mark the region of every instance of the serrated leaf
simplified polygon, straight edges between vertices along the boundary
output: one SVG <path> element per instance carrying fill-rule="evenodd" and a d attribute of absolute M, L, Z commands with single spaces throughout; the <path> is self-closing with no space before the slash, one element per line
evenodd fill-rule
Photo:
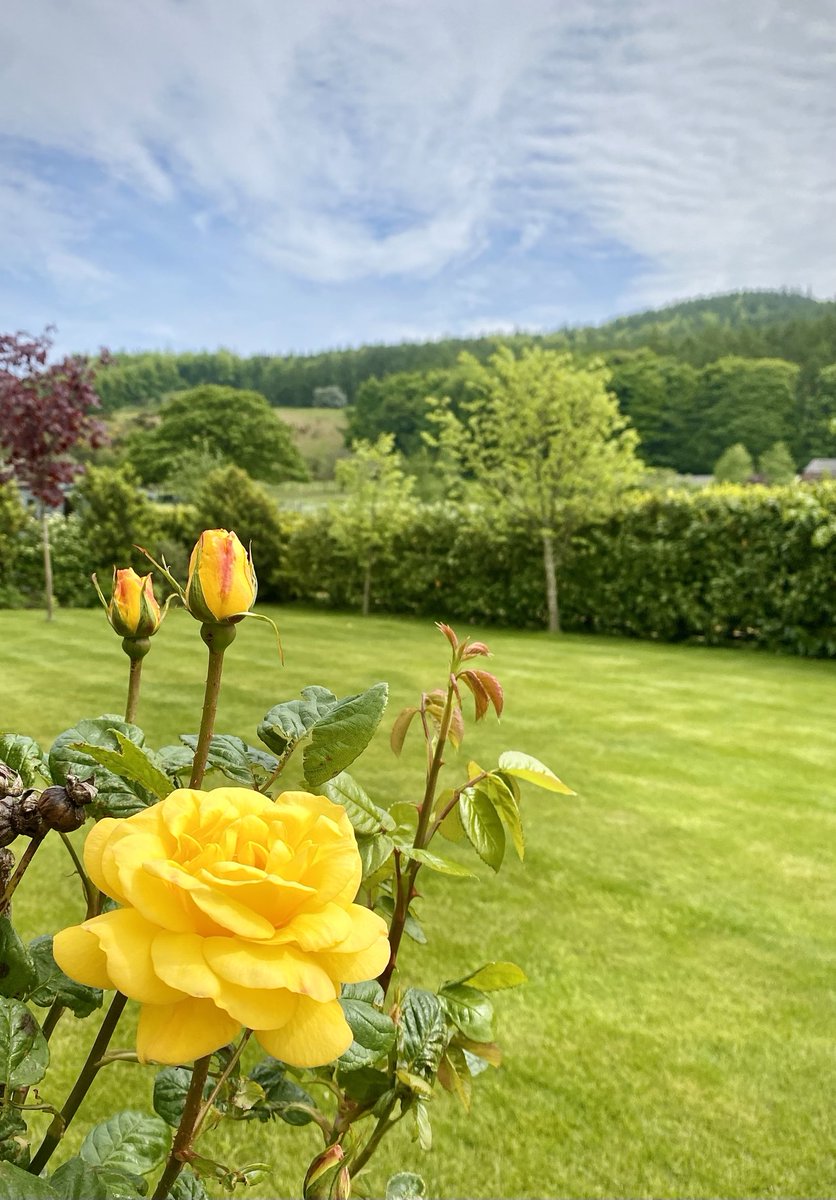
<path fill-rule="evenodd" d="M 462 826 L 468 839 L 480 857 L 495 871 L 499 870 L 504 856 L 505 848 L 505 835 L 502 823 L 494 807 L 485 793 L 475 787 L 463 790 L 459 802 L 459 814 Z"/>
<path fill-rule="evenodd" d="M 0 1164 L 0 1200 L 59 1200 L 58 1194 L 54 1191 L 48 1182 L 9 1162 L 3 1161 Z"/>
<path fill-rule="evenodd" d="M 445 815 L 438 828 L 438 832 L 448 841 L 455 844 L 459 844 L 464 840 L 465 836 L 458 810 L 458 803 Z M 438 801 L 438 807 L 441 811 L 453 796 L 452 790 L 441 795 Z"/>
<path fill-rule="evenodd" d="M 103 1001 L 103 990 L 78 983 L 65 974 L 55 962 L 52 951 L 52 935 L 44 935 L 34 939 L 30 944 L 29 949 L 37 979 L 37 985 L 30 997 L 31 1001 L 40 1007 L 49 1008 L 56 999 L 80 1018 L 84 1018 L 101 1006 Z"/>
<path fill-rule="evenodd" d="M 57 1168 L 49 1180 L 50 1185 L 61 1200 L 110 1200 L 110 1194 L 104 1180 L 100 1178 L 97 1171 L 89 1164 L 78 1157 L 73 1157 Z"/>
<path fill-rule="evenodd" d="M 341 701 L 311 729 L 311 741 L 303 752 L 304 775 L 308 786 L 317 787 L 347 768 L 368 745 L 381 719 L 388 700 L 388 684 L 379 682 L 364 692 Z"/>
<path fill-rule="evenodd" d="M 393 725 L 390 737 L 390 746 L 395 755 L 399 757 L 402 752 L 404 741 L 412 721 L 419 709 L 415 707 L 407 707 L 399 713 Z"/>
<path fill-rule="evenodd" d="M 394 841 L 384 833 L 369 837 L 357 836 L 357 846 L 362 866 L 362 876 L 364 881 L 375 874 L 385 864 L 392 854 L 394 849 Z"/>
<path fill-rule="evenodd" d="M 153 1107 L 158 1116 L 169 1125 L 176 1128 L 181 1118 L 192 1077 L 192 1069 L 180 1066 L 170 1066 L 160 1069 L 154 1080 L 152 1099 Z M 203 1092 L 204 1101 L 212 1091 L 213 1085 L 212 1079 L 207 1079 Z"/>
<path fill-rule="evenodd" d="M 519 803 L 505 780 L 498 775 L 490 774 L 476 785 L 478 790 L 484 791 L 511 835 L 512 842 L 519 859 L 523 862 L 525 850 L 525 842 Z"/>
<path fill-rule="evenodd" d="M 393 831 L 397 824 L 387 811 L 374 803 L 359 783 L 344 771 L 322 785 L 322 791 L 332 801 L 344 807 L 355 832 L 366 835 L 374 835 L 382 830 Z"/>
<path fill-rule="evenodd" d="M 477 1042 L 490 1042 L 493 1037 L 493 1007 L 489 999 L 481 992 L 470 986 L 458 983 L 444 985 L 440 990 L 439 995 L 448 1016 L 465 1037 Z"/>
<path fill-rule="evenodd" d="M 338 1066 L 341 1071 L 346 1072 L 373 1065 L 390 1050 L 395 1041 L 396 1033 L 394 1024 L 389 1016 L 365 1001 L 344 996 L 339 999 L 346 1019 L 352 1032 L 354 1040 L 348 1049 L 338 1060 Z"/>
<path fill-rule="evenodd" d="M 207 761 L 207 771 L 216 770 L 235 782 L 252 789 L 261 781 L 265 774 L 270 774 L 278 764 L 278 760 L 258 749 L 250 746 L 241 738 L 232 735 L 216 734 L 211 739 Z M 179 735 L 181 742 L 195 752 L 199 736 L 194 734 Z"/>
<path fill-rule="evenodd" d="M 0 997 L 0 1081 L 10 1090 L 38 1083 L 43 1077 L 49 1062 L 49 1051 L 47 1043 L 34 1017 L 27 1007 L 19 1001 Z"/>
<path fill-rule="evenodd" d="M 0 761 L 19 774 L 25 788 L 31 788 L 43 783 L 50 784 L 51 780 L 45 754 L 37 742 L 28 736 L 12 733 L 0 734 Z"/>
<path fill-rule="evenodd" d="M 361 982 L 343 984 L 341 998 L 359 1000 L 379 1008 L 383 1003 L 384 995 L 381 985 L 375 979 Z"/>
<path fill-rule="evenodd" d="M 0 917 L 0 996 L 11 997 L 27 995 L 35 985 L 37 980 L 35 969 L 30 953 L 19 937 L 7 913 Z"/>
<path fill-rule="evenodd" d="M 429 1080 L 435 1076 L 446 1042 L 446 1030 L 443 1006 L 437 995 L 424 989 L 411 988 L 405 993 L 401 1006 L 398 1023 L 398 1065 Z"/>
<path fill-rule="evenodd" d="M 514 988 L 527 982 L 527 977 L 521 968 L 512 962 L 500 961 L 494 961 L 486 964 L 460 979 L 456 983 L 465 984 L 485 992 Z"/>
<path fill-rule="evenodd" d="M 159 799 L 167 797 L 172 789 L 171 780 L 157 765 L 151 752 L 144 747 L 138 746 L 116 729 L 113 734 L 119 747 L 117 751 L 88 743 L 81 743 L 74 747 L 117 776 L 141 784 Z"/>
<path fill-rule="evenodd" d="M 459 877 L 476 878 L 475 874 L 469 869 L 454 861 L 446 859 L 424 849 L 410 847 L 401 850 L 402 857 L 418 862 L 432 870 L 445 875 Z"/>
<path fill-rule="evenodd" d="M 86 810 L 96 818 L 104 816 L 123 817 L 132 815 L 158 801 L 156 795 L 140 783 L 123 779 L 98 763 L 87 754 L 76 747 L 83 743 L 115 751 L 119 750 L 117 731 L 140 748 L 144 743 L 144 734 L 137 726 L 126 724 L 119 716 L 106 714 L 100 718 L 83 719 L 57 737 L 49 752 L 49 769 L 55 783 L 65 785 L 68 773 L 84 781 L 94 776 L 98 795 Z"/>
<path fill-rule="evenodd" d="M 194 758 L 194 751 L 183 744 L 165 746 L 156 751 L 156 757 L 158 764 L 167 775 L 174 778 L 190 773 Z"/>
<path fill-rule="evenodd" d="M 265 1094 L 265 1100 L 254 1108 L 253 1115 L 265 1120 L 275 1115 L 290 1125 L 301 1126 L 309 1123 L 314 1118 L 299 1105 L 315 1109 L 315 1102 L 311 1095 L 286 1075 L 285 1064 L 269 1056 L 262 1059 L 249 1074 L 249 1078 L 261 1086 Z"/>
<path fill-rule="evenodd" d="M 503 773 L 526 781 L 546 790 L 567 795 L 576 795 L 574 791 L 562 782 L 550 769 L 537 759 L 518 751 L 506 751 L 499 756 L 498 764 L 500 769 Z"/>
<path fill-rule="evenodd" d="M 399 1172 L 388 1179 L 386 1187 L 385 1200 L 424 1200 L 427 1196 L 426 1184 L 420 1175 L 408 1172 Z"/>
<path fill-rule="evenodd" d="M 167 1200 L 209 1200 L 207 1191 L 202 1181 L 189 1169 L 185 1168 L 180 1174 L 172 1186 Z"/>
<path fill-rule="evenodd" d="M 30 1159 L 30 1146 L 27 1134 L 27 1127 L 18 1109 L 11 1106 L 5 1109 L 0 1108 L 0 1160 L 8 1161 L 17 1166 L 24 1168 L 28 1167 Z"/>
<path fill-rule="evenodd" d="M 145 1174 L 159 1165 L 169 1152 L 171 1135 L 167 1125 L 160 1117 L 137 1111 L 123 1111 L 90 1129 L 83 1142 L 79 1151 L 81 1159 L 93 1166 L 109 1167 L 132 1174 Z"/>
<path fill-rule="evenodd" d="M 459 1047 L 452 1045 L 447 1048 L 439 1067 L 438 1076 L 439 1083 L 449 1092 L 455 1095 L 466 1111 L 470 1111 L 472 1095 L 472 1076 L 468 1066 L 464 1051 Z"/>
<path fill-rule="evenodd" d="M 317 685 L 312 685 L 302 689 L 302 700 L 294 700 L 280 703 L 271 708 L 258 726 L 257 737 L 281 758 L 289 756 L 296 744 L 308 735 L 311 728 L 338 704 L 337 696 L 328 689 Z"/>
<path fill-rule="evenodd" d="M 372 1106 L 390 1089 L 390 1078 L 388 1074 L 382 1071 L 367 1067 L 363 1067 L 343 1073 L 338 1067 L 338 1082 L 345 1093 L 349 1098 L 366 1106 Z"/>

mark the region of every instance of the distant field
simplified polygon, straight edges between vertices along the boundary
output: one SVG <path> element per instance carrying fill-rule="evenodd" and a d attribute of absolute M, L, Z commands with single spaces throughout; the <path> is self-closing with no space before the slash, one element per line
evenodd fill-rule
<path fill-rule="evenodd" d="M 344 437 L 346 422 L 346 410 L 303 408 L 276 408 L 277 415 L 292 429 L 294 444 L 308 466 L 314 479 L 325 480 L 333 478 L 334 466 L 337 459 L 347 453 Z"/>
<path fill-rule="evenodd" d="M 435 1150 L 424 1156 L 401 1125 L 369 1175 L 376 1196 L 393 1168 L 424 1173 L 431 1197 L 679 1197 L 824 1196 L 836 1193 L 833 1129 L 836 937 L 836 675 L 832 664 L 759 654 L 583 637 L 475 629 L 494 649 L 493 668 L 506 686 L 507 715 L 468 734 L 462 752 L 486 764 L 503 747 L 540 756 L 579 791 L 576 799 L 525 793 L 528 851 L 525 866 L 510 861 L 496 880 L 482 867 L 479 881 L 427 878 L 422 909 L 431 944 L 406 946 L 405 977 L 432 986 L 490 958 L 515 959 L 529 974 L 529 986 L 496 998 L 505 1065 L 476 1080 L 470 1120 L 445 1093 L 432 1100 Z M 268 631 L 244 624 L 228 656 L 227 685 L 220 704 L 220 729 L 249 737 L 265 709 L 316 681 L 345 695 L 384 677 L 392 684 L 391 715 L 444 676 L 445 644 L 428 622 L 267 609 L 280 621 L 288 666 L 279 667 Z M 121 709 L 126 661 L 100 612 L 69 612 L 48 626 L 38 612 L 0 612 L 0 726 L 34 733 L 46 743 L 79 716 Z M 159 634 L 147 663 L 140 717 L 154 746 L 196 727 L 205 664 L 194 621 L 174 612 Z M 29 936 L 78 918 L 79 900 L 64 858 L 47 842 L 20 891 L 16 915 Z M 239 1126 L 238 1163 L 266 1158 L 278 1164 L 274 1178 L 245 1193 L 253 1197 L 298 1196 L 302 1158 L 317 1143 L 311 1132 L 279 1126 Z M 423 767 L 417 742 L 397 761 L 387 746 L 388 721 L 355 773 L 373 795 L 387 803 L 416 794 Z M 150 1101 L 152 1070 L 122 1063 L 109 1068 L 91 1097 L 86 1117 Z M 65 1019 L 56 1036 L 75 1063 L 85 1052 L 74 1019 Z M 207 1153 L 233 1153 L 223 1126 L 206 1141 Z M 76 1150 L 84 1122 L 67 1139 Z M 117 1044 L 131 1040 L 127 1022 Z"/>

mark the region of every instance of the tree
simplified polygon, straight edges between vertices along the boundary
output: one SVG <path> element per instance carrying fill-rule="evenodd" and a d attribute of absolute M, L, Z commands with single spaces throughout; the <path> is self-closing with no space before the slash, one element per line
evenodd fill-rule
<path fill-rule="evenodd" d="M 649 465 L 688 471 L 692 465 L 691 439 L 688 433 L 688 418 L 693 405 L 698 373 L 690 364 L 656 354 L 645 348 L 607 355 L 607 364 L 612 374 L 610 388 L 617 396 L 622 413 L 629 419 L 639 435 L 641 457 Z"/>
<path fill-rule="evenodd" d="M 726 449 L 714 465 L 713 474 L 716 482 L 742 484 L 748 482 L 754 471 L 754 462 L 746 446 L 741 443 L 736 443 Z"/>
<path fill-rule="evenodd" d="M 760 455 L 758 466 L 759 473 L 767 483 L 776 485 L 792 483 L 796 478 L 796 465 L 788 446 L 785 442 L 777 442 Z"/>
<path fill-rule="evenodd" d="M 405 524 L 414 506 L 413 496 L 414 480 L 404 471 L 402 457 L 395 447 L 394 434 L 381 434 L 375 443 L 360 441 L 354 444 L 352 456 L 338 461 L 335 470 L 337 483 L 345 498 L 344 502 L 331 507 L 332 529 L 338 540 L 349 546 L 363 566 L 362 613 L 368 615 L 370 608 L 373 569 L 383 549 L 391 543 L 393 534 Z"/>
<path fill-rule="evenodd" d="M 252 547 L 253 561 L 259 581 L 259 594 L 262 599 L 279 599 L 280 572 L 284 553 L 284 536 L 277 506 L 260 486 L 238 467 L 226 466 L 215 469 L 206 476 L 195 498 L 196 535 L 203 529 L 222 528 L 235 531 L 244 545 Z"/>
<path fill-rule="evenodd" d="M 278 417 L 265 398 L 257 392 L 216 385 L 204 385 L 174 394 L 162 405 L 159 425 L 153 430 L 133 433 L 128 449 L 130 459 L 146 483 L 158 482 L 170 476 L 180 456 L 189 451 L 202 451 L 239 467 L 255 478 L 274 482 L 307 478 L 307 470 L 292 441 L 290 430 Z"/>
<path fill-rule="evenodd" d="M 611 375 L 600 361 L 580 363 L 569 354 L 535 348 L 524 350 L 518 359 L 508 348 L 500 349 L 484 367 L 472 360 L 464 362 L 477 389 L 463 407 L 463 419 L 456 416 L 448 401 L 437 402 L 433 415 L 440 432 L 434 443 L 441 449 L 457 452 L 463 474 L 471 478 L 476 492 L 485 507 L 514 519 L 528 532 L 541 538 L 549 630 L 559 633 L 558 570 L 572 534 L 581 522 L 610 509 L 618 492 L 638 479 L 642 466 L 635 453 L 638 438 L 619 411 L 617 400 L 608 390 Z"/>
<path fill-rule="evenodd" d="M 695 470 L 707 470 L 729 444 L 742 443 L 757 456 L 776 442 L 791 437 L 796 412 L 799 369 L 795 364 L 776 359 L 750 359 L 728 356 L 711 363 L 701 373 L 696 392 L 690 430 Z"/>
<path fill-rule="evenodd" d="M 147 561 L 135 547 L 153 545 L 158 524 L 154 508 L 140 489 L 138 476 L 131 466 L 126 464 L 120 468 L 89 466 L 73 493 L 73 505 L 80 519 L 82 530 L 97 572 L 103 579 L 109 579 L 113 566 L 148 570 Z"/>
<path fill-rule="evenodd" d="M 446 396 L 450 398 L 454 412 L 458 412 L 469 391 L 468 371 L 463 364 L 477 361 L 469 356 L 452 369 L 398 373 L 366 380 L 358 389 L 354 405 L 349 414 L 347 440 L 373 442 L 383 433 L 394 434 L 394 448 L 410 458 L 422 449 L 423 434 L 429 430 L 426 397 L 431 396 Z"/>
<path fill-rule="evenodd" d="M 37 338 L 21 333 L 0 336 L 0 447 L 6 460 L 5 474 L 12 475 L 38 501 L 42 531 L 46 614 L 48 621 L 53 617 L 52 566 L 47 510 L 63 503 L 65 488 L 83 468 L 71 458 L 71 452 L 84 442 L 98 446 L 105 440 L 104 427 L 91 416 L 90 410 L 99 407 L 99 399 L 94 387 L 94 364 L 80 356 L 71 356 L 51 364 L 47 362 L 52 345 L 51 330 Z"/>

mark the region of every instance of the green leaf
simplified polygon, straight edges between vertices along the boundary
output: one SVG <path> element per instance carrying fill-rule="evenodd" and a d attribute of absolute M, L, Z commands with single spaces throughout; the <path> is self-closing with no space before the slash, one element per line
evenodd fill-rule
<path fill-rule="evenodd" d="M 49 1008 L 56 999 L 80 1018 L 84 1018 L 101 1006 L 103 1001 L 103 990 L 78 983 L 65 974 L 58 966 L 53 957 L 52 948 L 53 939 L 51 935 L 42 935 L 31 942 L 29 948 L 37 977 L 37 986 L 30 996 L 31 1001 L 40 1007 Z"/>
<path fill-rule="evenodd" d="M 344 770 L 322 786 L 323 793 L 334 802 L 343 806 L 356 833 L 364 835 L 374 835 L 383 830 L 390 831 L 394 830 L 396 822 L 385 809 L 379 807 L 370 799 L 362 787 Z"/>
<path fill-rule="evenodd" d="M 0 916 L 0 996 L 13 997 L 27 994 L 36 984 L 35 968 L 29 951 L 20 939 L 8 914 Z"/>
<path fill-rule="evenodd" d="M 403 931 L 415 942 L 422 945 L 427 944 L 427 937 L 418 919 L 412 912 L 408 911 Z M 380 896 L 375 903 L 375 907 L 384 914 L 390 923 L 394 912 L 394 902 L 391 896 Z"/>
<path fill-rule="evenodd" d="M 455 844 L 461 843 L 465 836 L 458 810 L 458 804 L 455 804 L 443 819 L 437 831 L 447 840 Z M 436 803 L 436 816 L 443 810 L 454 796 L 453 790 L 449 789 L 440 795 Z"/>
<path fill-rule="evenodd" d="M 190 774 L 194 758 L 194 751 L 183 744 L 163 746 L 156 753 L 157 763 L 166 774 L 174 779 L 181 776 Z"/>
<path fill-rule="evenodd" d="M 0 1081 L 10 1090 L 38 1083 L 43 1077 L 49 1062 L 49 1051 L 47 1043 L 34 1017 L 25 1005 L 14 999 L 0 998 Z"/>
<path fill-rule="evenodd" d="M 315 724 L 324 717 L 339 703 L 335 694 L 328 689 L 317 685 L 312 685 L 301 690 L 303 699 L 283 702 L 270 709 L 258 727 L 257 734 L 260 740 L 283 759 L 289 755 L 299 741 L 306 737 Z"/>
<path fill-rule="evenodd" d="M 342 988 L 341 998 L 358 1000 L 377 1007 L 383 1006 L 384 998 L 383 989 L 376 979 L 363 982 L 344 984 Z"/>
<path fill-rule="evenodd" d="M 180 1174 L 172 1186 L 167 1200 L 209 1200 L 208 1194 L 202 1181 L 189 1169 L 185 1168 Z"/>
<path fill-rule="evenodd" d="M 30 1146 L 27 1134 L 27 1127 L 19 1110 L 11 1106 L 5 1109 L 0 1108 L 0 1160 L 7 1161 L 25 1169 L 29 1164 L 30 1158 Z"/>
<path fill-rule="evenodd" d="M 420 1097 L 416 1100 L 413 1110 L 418 1141 L 421 1149 L 428 1153 L 432 1147 L 432 1131 L 427 1100 Z"/>
<path fill-rule="evenodd" d="M 115 751 L 106 747 L 84 742 L 74 747 L 117 776 L 140 784 L 155 795 L 158 800 L 168 796 L 172 790 L 171 780 L 156 764 L 154 755 L 147 749 L 137 745 L 116 729 L 114 733 L 119 749 Z"/>
<path fill-rule="evenodd" d="M 514 847 L 520 861 L 524 859 L 525 845 L 521 815 L 518 801 L 507 782 L 498 775 L 490 774 L 476 786 L 476 789 L 485 793 L 510 833 Z"/>
<path fill-rule="evenodd" d="M 388 684 L 377 683 L 363 693 L 343 699 L 325 716 L 311 728 L 311 743 L 305 748 L 303 759 L 305 780 L 310 787 L 317 787 L 346 769 L 368 745 L 380 722 L 388 700 Z"/>
<path fill-rule="evenodd" d="M 0 734 L 0 761 L 19 774 L 25 788 L 31 788 L 44 783 L 50 784 L 51 780 L 45 754 L 37 742 L 23 734 Z"/>
<path fill-rule="evenodd" d="M 527 977 L 521 968 L 512 962 L 500 961 L 494 961 L 486 964 L 464 977 L 454 982 L 461 984 L 465 984 L 485 992 L 514 988 L 527 982 Z"/>
<path fill-rule="evenodd" d="M 216 734 L 211 739 L 207 761 L 207 771 L 216 770 L 237 783 L 249 788 L 253 788 L 275 769 L 279 761 L 258 749 L 250 746 L 241 738 L 230 735 Z M 194 752 L 197 746 L 198 734 L 180 735 L 180 740 Z"/>
<path fill-rule="evenodd" d="M 372 1106 L 390 1089 L 390 1076 L 385 1072 L 368 1067 L 362 1067 L 357 1069 L 345 1071 L 338 1069 L 338 1081 L 346 1095 L 365 1106 Z"/>
<path fill-rule="evenodd" d="M 503 773 L 523 780 L 546 790 L 567 795 L 576 795 L 574 791 L 562 782 L 550 769 L 537 759 L 521 752 L 515 751 L 507 751 L 500 755 L 498 762 L 499 768 Z"/>
<path fill-rule="evenodd" d="M 132 1174 L 145 1174 L 159 1165 L 170 1151 L 170 1134 L 167 1125 L 159 1117 L 136 1111 L 124 1111 L 115 1115 L 91 1129 L 83 1141 L 79 1152 L 82 1159 L 92 1166 L 106 1166 Z"/>
<path fill-rule="evenodd" d="M 466 1111 L 470 1111 L 472 1094 L 472 1076 L 463 1050 L 459 1046 L 449 1045 L 439 1067 L 438 1078 L 440 1084 L 448 1091 L 456 1096 Z"/>
<path fill-rule="evenodd" d="M 494 871 L 498 871 L 504 857 L 505 845 L 505 835 L 502 823 L 494 807 L 485 793 L 477 788 L 467 788 L 462 792 L 459 803 L 459 813 L 462 825 L 466 835 L 478 854 Z"/>
<path fill-rule="evenodd" d="M 160 1070 L 154 1080 L 152 1102 L 154 1110 L 167 1124 L 176 1128 L 181 1118 L 192 1077 L 192 1069 L 181 1066 L 169 1066 Z M 203 1092 L 203 1099 L 207 1099 L 214 1085 L 211 1079 L 207 1079 Z"/>
<path fill-rule="evenodd" d="M 401 854 L 406 858 L 420 863 L 432 870 L 445 875 L 459 877 L 476 878 L 474 872 L 454 861 L 436 855 L 426 850 L 409 847 L 409 848 L 401 850 Z"/>
<path fill-rule="evenodd" d="M 386 1186 L 385 1200 L 425 1200 L 427 1193 L 425 1181 L 419 1175 L 408 1172 L 400 1172 L 390 1177 Z"/>
<path fill-rule="evenodd" d="M 109 1200 L 110 1194 L 104 1181 L 93 1167 L 78 1157 L 73 1157 L 59 1167 L 50 1178 L 50 1185 L 61 1200 Z"/>
<path fill-rule="evenodd" d="M 68 773 L 84 781 L 94 776 L 98 793 L 97 797 L 88 807 L 89 814 L 97 818 L 104 816 L 123 817 L 135 814 L 157 801 L 156 795 L 138 782 L 123 779 L 107 768 L 101 766 L 88 754 L 77 748 L 82 743 L 119 752 L 118 732 L 140 748 L 144 743 L 144 734 L 137 726 L 127 724 L 118 716 L 107 714 L 98 718 L 81 720 L 73 727 L 60 734 L 51 747 L 49 754 L 49 768 L 55 783 L 65 785 Z"/>
<path fill-rule="evenodd" d="M 48 1182 L 8 1162 L 2 1161 L 0 1165 L 0 1200 L 59 1200 L 58 1196 Z"/>
<path fill-rule="evenodd" d="M 340 1001 L 346 1019 L 352 1031 L 354 1040 L 349 1048 L 338 1060 L 338 1067 L 344 1072 L 374 1065 L 379 1059 L 388 1053 L 395 1041 L 396 1033 L 394 1024 L 389 1016 L 363 1000 L 354 999 L 343 996 Z"/>
<path fill-rule="evenodd" d="M 202 1181 L 190 1169 L 186 1168 L 180 1173 L 169 1193 L 168 1200 L 209 1200 L 208 1194 Z"/>
<path fill-rule="evenodd" d="M 466 1037 L 476 1042 L 490 1042 L 493 1037 L 493 1007 L 489 999 L 475 988 L 460 983 L 444 984 L 439 994 L 449 1018 Z"/>
<path fill-rule="evenodd" d="M 398 1027 L 398 1055 L 399 1065 L 426 1079 L 434 1078 L 446 1043 L 446 1027 L 442 1003 L 436 995 L 424 989 L 411 988 L 405 993 L 401 1006 Z"/>
<path fill-rule="evenodd" d="M 394 849 L 394 843 L 392 839 L 383 833 L 372 836 L 357 836 L 357 847 L 360 855 L 362 867 L 362 876 L 364 880 L 372 876 L 385 864 L 392 854 Z"/>
<path fill-rule="evenodd" d="M 275 1115 L 290 1125 L 299 1126 L 307 1124 L 312 1120 L 312 1116 L 299 1105 L 315 1108 L 316 1104 L 311 1095 L 292 1080 L 287 1077 L 285 1065 L 273 1057 L 264 1057 L 249 1074 L 249 1078 L 261 1086 L 265 1094 L 265 1100 L 257 1105 L 252 1111 L 253 1115 L 262 1120 L 266 1120 Z"/>

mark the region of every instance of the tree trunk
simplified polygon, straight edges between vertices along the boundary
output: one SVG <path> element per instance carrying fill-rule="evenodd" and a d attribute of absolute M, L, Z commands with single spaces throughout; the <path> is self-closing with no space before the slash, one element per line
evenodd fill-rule
<path fill-rule="evenodd" d="M 369 616 L 370 606 L 372 565 L 370 560 L 365 564 L 365 569 L 362 598 L 362 616 Z"/>
<path fill-rule="evenodd" d="M 548 632 L 555 633 L 560 633 L 560 617 L 558 601 L 558 594 L 553 535 L 549 532 L 544 531 L 542 535 L 543 543 L 543 555 L 546 589 L 548 620 Z"/>
<path fill-rule="evenodd" d="M 46 620 L 50 622 L 53 618 L 53 579 L 51 549 L 47 514 L 45 505 L 41 503 L 41 517 L 43 552 L 46 611 Z"/>

